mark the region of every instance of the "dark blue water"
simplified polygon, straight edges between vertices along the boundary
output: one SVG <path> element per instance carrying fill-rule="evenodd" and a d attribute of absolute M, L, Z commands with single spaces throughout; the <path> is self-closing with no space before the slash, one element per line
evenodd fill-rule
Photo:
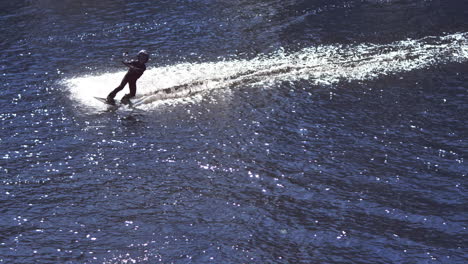
<path fill-rule="evenodd" d="M 468 1 L 340 0 L 249 1 L 245 0 L 109 1 L 42 1 L 0 1 L 0 72 L 0 263 L 435 263 L 466 263 L 468 259 L 467 167 L 468 137 Z M 92 97 L 105 95 L 118 85 L 126 70 L 120 62 L 123 51 L 135 55 L 142 48 L 151 53 L 148 69 L 138 82 L 137 96 L 144 102 L 135 108 L 109 108 Z"/>

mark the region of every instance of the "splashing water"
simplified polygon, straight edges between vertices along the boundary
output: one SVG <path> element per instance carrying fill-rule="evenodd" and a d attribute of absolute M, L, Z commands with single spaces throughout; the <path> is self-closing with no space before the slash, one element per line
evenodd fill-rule
<path fill-rule="evenodd" d="M 384 45 L 370 44 L 321 46 L 305 48 L 297 52 L 291 53 L 280 50 L 271 54 L 259 56 L 251 60 L 229 60 L 196 64 L 186 63 L 163 67 L 149 68 L 138 82 L 138 97 L 143 98 L 142 108 L 149 109 L 156 107 L 164 100 L 170 99 L 191 98 L 195 95 L 216 89 L 227 89 L 238 86 L 270 86 L 278 82 L 306 80 L 315 85 L 330 85 L 342 81 L 360 81 L 371 80 L 383 76 L 420 69 L 451 62 L 465 62 L 468 58 L 468 33 L 459 33 L 440 37 L 428 37 L 416 40 L 409 39 Z M 69 88 L 72 98 L 82 104 L 93 107 L 103 106 L 91 97 L 97 96 L 104 97 L 119 83 L 125 72 L 117 72 L 93 76 L 83 76 L 65 80 L 65 85 Z"/>

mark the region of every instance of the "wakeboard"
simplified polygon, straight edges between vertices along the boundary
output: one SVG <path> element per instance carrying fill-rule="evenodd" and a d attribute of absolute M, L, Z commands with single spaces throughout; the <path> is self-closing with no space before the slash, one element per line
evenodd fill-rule
<path fill-rule="evenodd" d="M 106 98 L 98 97 L 93 97 L 97 100 L 103 103 L 112 107 L 118 108 L 121 106 L 126 106 L 130 108 L 134 108 L 139 105 L 142 104 L 146 97 L 135 99 L 130 99 L 130 100 L 129 104 L 123 104 L 120 100 L 116 100 L 113 104 L 108 102 Z"/>
<path fill-rule="evenodd" d="M 113 103 L 108 102 L 106 98 L 98 97 L 94 97 L 94 98 L 103 103 L 107 105 L 117 107 L 121 105 L 121 103 L 116 101 L 117 102 Z"/>

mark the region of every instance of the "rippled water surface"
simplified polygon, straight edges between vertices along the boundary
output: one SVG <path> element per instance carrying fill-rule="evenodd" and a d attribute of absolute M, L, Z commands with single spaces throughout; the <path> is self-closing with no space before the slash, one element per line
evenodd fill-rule
<path fill-rule="evenodd" d="M 149 1 L 0 1 L 1 65 L 0 120 L 0 263 L 466 263 L 468 259 L 467 169 L 468 7 L 467 1 L 407 0 L 289 1 L 205 0 Z M 124 52 L 135 55 L 142 48 L 151 54 L 147 70 L 138 82 L 137 99 L 140 103 L 134 108 L 106 106 L 92 97 L 103 97 L 118 85 L 126 70 L 120 62 Z"/>

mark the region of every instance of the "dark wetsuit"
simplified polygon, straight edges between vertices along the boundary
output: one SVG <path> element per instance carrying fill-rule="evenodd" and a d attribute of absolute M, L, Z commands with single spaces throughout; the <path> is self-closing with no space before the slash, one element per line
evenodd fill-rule
<path fill-rule="evenodd" d="M 122 62 L 130 68 L 122 80 L 121 84 L 111 92 L 108 96 L 108 98 L 114 98 L 118 92 L 122 90 L 128 82 L 130 90 L 130 93 L 123 96 L 127 99 L 134 97 L 136 93 L 136 81 L 139 79 L 146 69 L 146 65 L 136 60 L 132 60 L 134 61 L 126 62 Z"/>

